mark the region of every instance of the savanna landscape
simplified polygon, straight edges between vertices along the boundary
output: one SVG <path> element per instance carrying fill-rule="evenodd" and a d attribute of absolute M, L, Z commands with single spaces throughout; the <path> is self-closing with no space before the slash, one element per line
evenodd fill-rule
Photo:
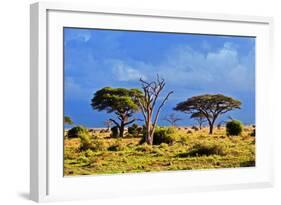
<path fill-rule="evenodd" d="M 146 172 L 250 167 L 255 167 L 255 139 L 256 135 L 255 118 L 255 96 L 252 53 L 253 49 L 253 39 L 233 37 L 184 35 L 159 33 L 118 31 L 108 31 L 84 29 L 71 29 L 65 31 L 65 52 L 64 129 L 64 175 L 68 176 Z M 127 41 L 137 37 L 143 39 L 143 43 L 139 44 Z M 190 47 L 180 45 L 190 43 Z"/>

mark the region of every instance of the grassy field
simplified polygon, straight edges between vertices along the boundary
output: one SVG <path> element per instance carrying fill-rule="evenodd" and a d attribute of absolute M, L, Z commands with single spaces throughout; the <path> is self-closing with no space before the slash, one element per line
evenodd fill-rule
<path fill-rule="evenodd" d="M 81 175 L 107 174 L 120 173 L 143 172 L 150 172 L 170 170 L 189 170 L 206 169 L 223 168 L 246 167 L 255 166 L 255 137 L 251 135 L 254 128 L 251 126 L 245 126 L 240 136 L 226 136 L 225 127 L 218 129 L 216 128 L 213 135 L 208 135 L 208 127 L 201 130 L 197 130 L 190 128 L 174 128 L 175 132 L 171 133 L 172 143 L 168 144 L 163 143 L 159 145 L 154 145 L 140 144 L 141 136 L 132 136 L 128 134 L 123 138 L 110 138 L 110 132 L 100 131 L 91 132 L 91 149 L 80 150 L 80 138 L 65 138 L 64 143 L 64 175 L 68 176 Z"/>

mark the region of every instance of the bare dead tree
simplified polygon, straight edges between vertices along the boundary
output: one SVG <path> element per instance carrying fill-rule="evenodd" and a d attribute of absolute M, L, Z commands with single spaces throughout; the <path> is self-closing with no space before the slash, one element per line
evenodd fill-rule
<path fill-rule="evenodd" d="M 172 127 L 173 126 L 176 126 L 176 122 L 180 121 L 181 120 L 183 119 L 177 117 L 175 113 L 172 113 L 168 115 L 164 118 L 162 119 L 170 123 Z"/>
<path fill-rule="evenodd" d="M 159 78 L 158 74 L 157 77 L 156 81 L 148 82 L 144 81 L 141 77 L 140 80 L 144 96 L 140 98 L 138 98 L 139 105 L 141 109 L 142 114 L 144 118 L 145 124 L 146 133 L 145 140 L 148 144 L 152 145 L 153 143 L 153 137 L 155 129 L 159 116 L 161 109 L 164 105 L 168 98 L 173 92 L 174 91 L 170 91 L 165 97 L 159 105 L 157 109 L 155 109 L 156 103 L 161 93 L 165 86 L 165 80 Z"/>

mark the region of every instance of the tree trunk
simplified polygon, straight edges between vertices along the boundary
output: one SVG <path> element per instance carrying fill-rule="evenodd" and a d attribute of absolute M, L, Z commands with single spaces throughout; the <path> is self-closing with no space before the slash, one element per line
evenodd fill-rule
<path fill-rule="evenodd" d="M 211 123 L 209 126 L 209 134 L 213 134 L 213 125 Z"/>
<path fill-rule="evenodd" d="M 153 136 L 152 129 L 153 129 L 149 123 L 147 126 L 146 141 L 147 144 L 152 145 L 153 143 Z"/>
<path fill-rule="evenodd" d="M 121 137 L 121 139 L 124 135 L 124 129 L 125 127 L 124 122 L 121 122 L 119 129 L 119 137 Z"/>
<path fill-rule="evenodd" d="M 146 144 L 153 145 L 153 137 L 150 135 L 148 135 L 147 138 L 146 142 L 148 143 Z"/>
<path fill-rule="evenodd" d="M 213 134 L 214 121 L 210 122 L 209 123 L 209 134 Z"/>
<path fill-rule="evenodd" d="M 154 144 L 153 143 L 153 139 L 152 132 L 151 128 L 152 130 L 151 121 L 151 116 L 152 118 L 151 113 L 149 110 L 148 113 L 146 125 L 146 131 L 147 129 L 146 138 L 146 143 L 150 145 Z"/>

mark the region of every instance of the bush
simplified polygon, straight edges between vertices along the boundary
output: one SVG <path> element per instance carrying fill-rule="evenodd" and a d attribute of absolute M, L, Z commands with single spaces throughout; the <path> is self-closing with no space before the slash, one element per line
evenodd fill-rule
<path fill-rule="evenodd" d="M 106 133 L 108 131 L 106 129 L 102 129 L 101 128 L 100 133 Z"/>
<path fill-rule="evenodd" d="M 188 134 L 192 134 L 193 133 L 192 130 L 188 130 L 187 133 Z"/>
<path fill-rule="evenodd" d="M 256 130 L 254 128 L 253 130 L 250 135 L 250 136 L 255 137 L 256 135 Z"/>
<path fill-rule="evenodd" d="M 158 127 L 158 125 L 155 129 L 154 135 L 153 138 L 153 145 L 160 145 L 162 143 L 171 144 L 175 141 L 173 137 L 171 136 L 178 130 L 174 127 Z M 144 125 L 142 130 L 143 136 L 141 140 L 140 139 L 140 144 L 142 144 L 146 142 L 145 138 L 146 134 L 146 130 Z"/>
<path fill-rule="evenodd" d="M 192 128 L 194 131 L 198 131 L 200 129 L 198 127 L 194 126 L 192 126 Z"/>
<path fill-rule="evenodd" d="M 229 137 L 229 135 L 232 136 L 236 136 L 241 134 L 243 129 L 243 126 L 241 122 L 237 120 L 230 120 L 232 121 L 228 121 L 226 124 L 226 133 Z"/>
<path fill-rule="evenodd" d="M 111 137 L 116 138 L 119 136 L 119 130 L 117 126 L 115 126 L 111 128 Z"/>
<path fill-rule="evenodd" d="M 74 127 L 69 130 L 68 129 L 67 136 L 69 138 L 76 138 L 80 137 L 80 136 L 85 134 L 89 134 L 88 130 L 86 130 L 88 129 L 82 126 L 77 126 L 75 127 Z"/>
<path fill-rule="evenodd" d="M 170 127 L 168 128 L 162 127 L 160 128 L 156 128 L 154 134 L 153 141 L 153 145 L 160 145 L 162 143 L 171 144 L 175 141 L 174 140 L 171 135 L 172 134 L 175 132 L 174 128 L 170 128 Z"/>
<path fill-rule="evenodd" d="M 131 125 L 133 126 L 128 127 L 128 133 L 132 135 L 134 135 L 138 134 L 138 125 L 136 124 Z"/>
<path fill-rule="evenodd" d="M 188 153 L 183 153 L 179 154 L 179 157 L 189 157 L 202 156 L 219 155 L 225 155 L 225 149 L 224 151 L 223 146 L 216 144 L 195 144 Z"/>

